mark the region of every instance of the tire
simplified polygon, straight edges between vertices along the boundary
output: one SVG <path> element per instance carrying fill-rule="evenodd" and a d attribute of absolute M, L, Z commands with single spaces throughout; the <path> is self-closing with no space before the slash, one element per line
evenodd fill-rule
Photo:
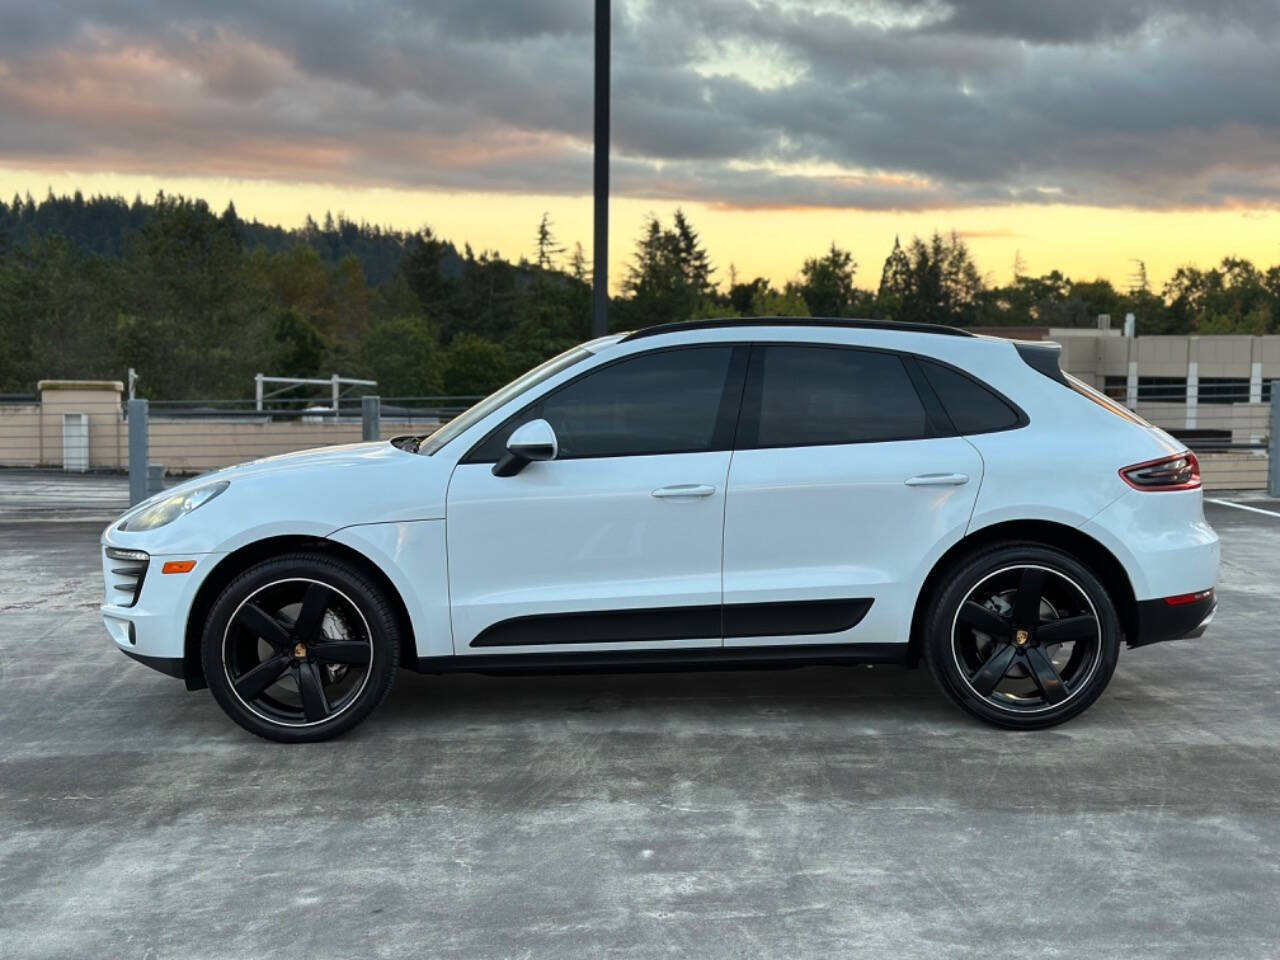
<path fill-rule="evenodd" d="M 360 570 L 343 560 L 317 552 L 300 552 L 273 558 L 246 569 L 228 584 L 212 607 L 203 631 L 201 653 L 205 676 L 214 699 L 237 724 L 260 737 L 284 743 L 316 742 L 342 734 L 362 722 L 390 692 L 399 659 L 398 624 L 388 599 Z"/>
<path fill-rule="evenodd" d="M 1099 578 L 1071 554 L 1042 544 L 1010 542 L 991 546 L 960 559 L 933 592 L 924 631 L 923 652 L 933 677 L 944 693 L 966 712 L 998 727 L 1026 730 L 1047 728 L 1079 715 L 1099 697 L 1109 682 L 1119 658 L 1121 628 L 1115 606 Z"/>

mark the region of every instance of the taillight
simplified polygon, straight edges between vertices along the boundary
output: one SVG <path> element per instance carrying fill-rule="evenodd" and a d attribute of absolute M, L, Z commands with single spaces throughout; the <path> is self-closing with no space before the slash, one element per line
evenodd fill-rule
<path fill-rule="evenodd" d="M 1197 489 L 1202 485 L 1198 460 L 1192 452 L 1182 453 L 1122 468 L 1119 472 L 1122 479 L 1130 486 L 1141 491 L 1158 492 Z"/>

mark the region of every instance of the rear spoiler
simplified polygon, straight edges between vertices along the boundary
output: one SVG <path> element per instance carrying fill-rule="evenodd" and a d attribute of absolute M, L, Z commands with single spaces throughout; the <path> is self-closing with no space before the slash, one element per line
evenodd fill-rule
<path fill-rule="evenodd" d="M 1060 366 L 1061 345 L 1055 342 L 1025 342 L 1015 341 L 1014 345 L 1020 357 L 1033 369 L 1051 379 L 1065 386 L 1070 386 Z"/>

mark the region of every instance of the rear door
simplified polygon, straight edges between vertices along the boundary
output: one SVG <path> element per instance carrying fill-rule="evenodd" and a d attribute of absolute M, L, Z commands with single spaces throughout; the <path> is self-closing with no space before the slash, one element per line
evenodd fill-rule
<path fill-rule="evenodd" d="M 939 555 L 963 535 L 982 477 L 982 461 L 975 448 L 952 429 L 914 358 L 891 352 L 823 344 L 773 343 L 753 347 L 726 499 L 724 554 L 725 647 L 776 644 L 905 643 L 920 582 Z"/>

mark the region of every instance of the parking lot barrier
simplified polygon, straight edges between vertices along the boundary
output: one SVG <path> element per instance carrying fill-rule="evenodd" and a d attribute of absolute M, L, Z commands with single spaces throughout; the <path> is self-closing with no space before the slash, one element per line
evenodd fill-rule
<path fill-rule="evenodd" d="M 366 395 L 361 398 L 362 430 L 362 438 L 366 443 L 379 440 L 380 424 L 380 397 L 371 395 Z"/>
<path fill-rule="evenodd" d="M 127 404 L 128 442 L 129 498 L 131 507 L 148 497 L 148 463 L 149 441 L 148 435 L 149 403 L 148 399 L 129 399 Z"/>
<path fill-rule="evenodd" d="M 1273 497 L 1280 497 L 1280 390 L 1277 383 L 1273 381 L 1270 402 L 1270 418 L 1268 448 L 1268 494 Z"/>

